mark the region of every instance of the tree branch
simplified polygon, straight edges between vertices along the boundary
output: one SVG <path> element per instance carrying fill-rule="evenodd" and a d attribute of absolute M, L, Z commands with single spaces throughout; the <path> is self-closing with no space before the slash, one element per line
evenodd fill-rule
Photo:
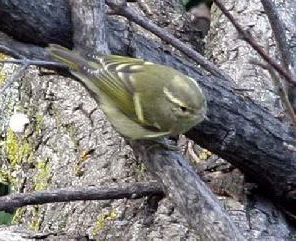
<path fill-rule="evenodd" d="M 283 66 L 293 77 L 295 80 L 295 61 L 292 55 L 291 54 L 287 39 L 285 27 L 282 21 L 280 20 L 276 7 L 272 1 L 273 0 L 261 0 L 262 5 L 269 20 L 276 42 L 278 49 L 280 53 Z M 286 91 L 287 99 L 289 102 L 293 111 L 295 116 L 296 100 L 296 89 L 292 88 L 287 85 L 287 90 L 283 90 Z M 289 112 L 292 112 L 288 107 Z M 294 117 L 292 113 L 291 114 L 293 120 L 293 116 Z M 286 102 L 285 105 L 289 105 Z"/>
<path fill-rule="evenodd" d="M 152 195 L 162 195 L 163 191 L 158 182 L 154 181 L 148 182 L 141 182 L 130 184 L 113 184 L 108 186 L 96 187 L 94 186 L 71 188 L 52 189 L 41 191 L 36 191 L 29 193 L 18 193 L 10 195 L 0 197 L 0 210 L 9 210 L 24 206 L 31 205 L 43 204 L 47 203 L 66 202 L 76 201 L 81 200 L 97 200 L 120 199 L 126 198 L 133 199 L 137 199 L 145 196 Z"/>
<path fill-rule="evenodd" d="M 222 3 L 221 0 L 214 0 L 215 3 L 226 17 L 227 17 L 239 33 L 243 39 L 244 40 L 269 64 L 283 77 L 290 83 L 296 85 L 296 82 L 294 77 L 285 69 L 273 59 L 269 56 L 267 54 L 263 49 L 255 40 L 248 31 L 245 31 L 232 15 L 226 8 Z"/>
<path fill-rule="evenodd" d="M 293 77 L 295 76 L 294 69 L 294 60 L 289 50 L 290 49 L 288 45 L 286 36 L 285 27 L 282 21 L 280 20 L 276 7 L 272 1 L 273 0 L 261 0 L 264 9 L 270 23 L 276 42 L 280 53 L 282 58 L 283 65 L 285 69 L 292 73 Z"/>
<path fill-rule="evenodd" d="M 296 124 L 296 115 L 291 104 L 289 100 L 288 95 L 283 84 L 278 76 L 275 72 L 272 66 L 263 63 L 256 60 L 250 60 L 250 63 L 256 65 L 269 72 L 270 76 L 271 77 L 278 94 L 281 100 L 284 107 L 285 112 L 287 113 L 291 121 L 293 126 L 297 125 Z"/>
<path fill-rule="evenodd" d="M 106 22 L 106 8 L 105 1 L 101 0 L 93 1 L 95 0 L 70 0 L 71 9 L 72 17 L 72 25 L 74 26 L 73 31 L 73 40 L 75 48 L 81 51 L 88 51 L 94 53 L 109 54 L 109 50 L 107 41 Z"/>
<path fill-rule="evenodd" d="M 0 32 L 0 51 L 6 54 L 16 58 L 19 59 L 24 59 L 24 58 L 32 60 L 36 59 L 41 60 L 47 60 L 47 61 L 51 60 L 50 56 L 44 48 L 31 44 L 25 43 L 18 41 L 17 41 L 4 33 Z M 0 15 L 2 14 L 1 11 L 2 7 L 0 1 Z M 3 18 L 0 18 L 0 23 L 2 19 Z M 0 25 L 1 27 L 3 23 L 1 23 Z"/>
<path fill-rule="evenodd" d="M 187 221 L 191 228 L 193 228 L 197 233 L 200 240 L 242 240 L 244 239 L 235 225 L 220 205 L 220 202 L 212 192 L 194 171 L 187 160 L 185 160 L 179 152 L 167 150 L 162 147 L 148 141 L 140 141 L 131 143 L 134 152 L 139 159 L 144 162 L 146 166 L 156 179 L 160 180 L 166 193 L 177 208 Z"/>
<path fill-rule="evenodd" d="M 67 66 L 59 62 L 52 61 L 38 60 L 32 60 L 26 59 L 22 58 L 24 59 L 10 59 L 0 60 L 0 63 L 4 63 L 19 64 L 23 65 L 27 64 L 28 65 L 45 66 L 49 66 L 61 68 L 67 68 Z"/>
<path fill-rule="evenodd" d="M 21 66 L 19 67 L 18 68 L 9 78 L 8 77 L 4 84 L 0 88 L 0 95 L 4 95 L 3 94 L 7 88 L 11 86 L 14 82 L 23 76 L 29 65 L 30 64 L 26 63 Z"/>
<path fill-rule="evenodd" d="M 208 60 L 203 56 L 186 45 L 181 41 L 163 29 L 159 27 L 153 23 L 148 19 L 143 17 L 138 14 L 131 8 L 127 6 L 126 1 L 120 0 L 106 0 L 106 2 L 113 10 L 115 14 L 123 16 L 139 25 L 159 37 L 166 42 L 170 44 L 179 50 L 184 54 L 200 65 L 206 70 L 216 76 L 222 79 L 228 79 L 218 67 Z"/>

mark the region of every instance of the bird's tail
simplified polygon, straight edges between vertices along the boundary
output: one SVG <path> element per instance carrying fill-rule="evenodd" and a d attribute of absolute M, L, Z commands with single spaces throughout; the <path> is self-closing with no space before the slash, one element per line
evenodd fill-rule
<path fill-rule="evenodd" d="M 95 71 L 99 68 L 99 65 L 93 62 L 88 61 L 82 57 L 77 52 L 73 51 L 61 46 L 53 44 L 50 44 L 47 48 L 48 51 L 53 58 L 68 66 L 70 71 L 74 76 L 78 78 L 80 82 L 84 85 L 94 98 L 99 100 L 100 87 L 102 86 L 101 81 L 92 74 Z"/>
<path fill-rule="evenodd" d="M 81 69 L 82 66 L 89 66 L 87 61 L 76 52 L 68 49 L 59 45 L 54 44 L 50 44 L 49 47 L 46 48 L 47 50 L 53 58 L 65 64 L 72 70 L 77 70 Z"/>

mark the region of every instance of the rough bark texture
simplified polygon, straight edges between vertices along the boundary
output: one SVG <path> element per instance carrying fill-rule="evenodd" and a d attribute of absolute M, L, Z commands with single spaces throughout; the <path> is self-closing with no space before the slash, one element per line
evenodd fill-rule
<path fill-rule="evenodd" d="M 132 145 L 135 151 L 151 172 L 162 184 L 166 193 L 179 211 L 186 219 L 191 228 L 202 228 L 197 230 L 198 239 L 203 240 L 242 240 L 244 239 L 230 218 L 223 212 L 220 204 L 215 196 L 206 186 L 201 180 L 189 164 L 178 153 L 152 147 L 150 153 L 146 150 L 148 147 L 147 142 L 137 142 Z"/>
<path fill-rule="evenodd" d="M 233 78 L 233 85 L 238 88 L 248 89 L 252 89 L 252 91 L 238 93 L 244 98 L 251 99 L 268 109 L 275 116 L 287 121 L 287 118 L 283 112 L 280 99 L 277 95 L 277 90 L 267 71 L 261 69 L 255 65 L 248 63 L 251 58 L 262 60 L 251 47 L 239 37 L 237 32 L 227 18 L 223 16 L 220 10 L 214 4 L 212 18 L 213 18 L 211 30 L 208 37 L 209 39 L 206 49 L 206 55 L 213 60 L 227 73 Z M 255 113 L 251 111 L 244 113 L 245 109 L 241 108 L 242 118 L 232 120 L 225 118 L 223 112 L 219 118 L 221 124 L 228 122 L 234 122 L 235 129 L 243 129 L 244 133 L 251 133 L 248 135 L 243 135 L 244 140 L 246 136 L 251 137 L 258 152 L 252 152 L 251 156 L 241 157 L 245 148 L 241 144 L 247 143 L 240 137 L 234 134 L 234 129 L 227 130 L 222 126 L 219 130 L 226 130 L 222 144 L 230 145 L 230 139 L 236 142 L 232 145 L 235 149 L 228 152 L 218 146 L 215 149 L 219 150 L 220 157 L 221 150 L 225 153 L 224 158 L 229 161 L 234 160 L 233 164 L 240 168 L 245 160 L 247 171 L 261 183 L 272 183 L 268 180 L 274 179 L 282 174 L 289 174 L 279 178 L 284 179 L 296 169 L 295 162 L 292 162 L 292 167 L 285 167 L 277 161 L 280 155 L 288 160 L 290 158 L 282 151 L 286 145 L 291 144 L 284 140 L 279 143 L 271 143 L 269 138 L 264 142 L 259 143 L 257 140 L 269 133 L 279 139 L 283 139 L 287 130 L 281 130 L 272 124 L 270 119 L 262 119 L 261 127 L 255 122 L 250 128 L 244 125 L 242 120 L 248 118 L 254 120 L 259 120 L 257 116 L 262 114 L 259 112 Z M 269 50 L 270 55 L 278 59 L 282 59 L 275 43 L 273 33 L 266 14 L 265 15 L 260 0 L 235 2 L 227 0 L 226 6 L 242 25 L 244 29 L 249 30 L 259 43 Z M 290 47 L 290 52 L 294 57 L 296 51 L 295 12 L 295 2 L 274 1 L 281 18 L 285 25 L 287 32 L 287 41 Z M 272 150 L 272 148 L 281 150 L 270 154 L 263 153 L 264 150 Z M 277 162 L 262 162 L 262 160 L 268 160 L 268 156 Z M 279 186 L 272 187 L 277 193 L 281 191 Z M 280 199 L 288 199 L 282 193 Z M 255 159 L 254 157 L 257 153 L 261 159 Z M 210 142 L 201 139 L 197 142 Z M 237 153 L 238 159 L 232 158 Z M 221 143 L 216 141 L 211 144 L 216 144 Z M 292 196 L 296 196 L 294 189 Z M 268 170 L 272 171 L 269 176 Z M 296 175 L 292 174 L 294 180 Z"/>
<path fill-rule="evenodd" d="M 71 26 L 70 9 L 68 2 L 69 1 L 53 0 L 45 2 L 41 5 L 37 5 L 34 1 L 3 0 L 1 2 L 0 20 L 1 18 L 0 31 L 13 36 L 18 40 L 43 46 L 47 46 L 50 43 L 55 43 L 70 47 L 72 46 L 72 28 L 68 28 Z M 22 29 L 22 31 L 16 31 L 16 25 L 18 29 Z M 38 12 L 38 19 L 35 17 Z M 49 22 L 49 19 L 53 19 L 54 20 Z"/>
<path fill-rule="evenodd" d="M 106 6 L 104 1 L 96 1 L 90 0 L 86 1 L 82 0 L 71 0 L 70 2 L 72 13 L 72 22 L 74 27 L 73 40 L 75 48 L 82 51 L 83 50 L 87 51 L 86 47 L 91 51 L 95 53 L 102 53 L 108 54 L 109 50 L 107 44 L 106 33 L 106 16 L 105 12 L 106 10 Z"/>
<path fill-rule="evenodd" d="M 262 60 L 257 54 L 246 42 L 242 41 L 236 30 L 228 20 L 214 4 L 212 11 L 212 23 L 211 30 L 209 34 L 206 49 L 206 56 L 211 59 L 216 63 L 228 74 L 233 78 L 236 88 L 251 89 L 254 91 L 242 92 L 242 94 L 250 97 L 258 103 L 271 111 L 276 116 L 287 120 L 281 110 L 281 104 L 276 94 L 276 91 L 272 81 L 266 72 L 254 65 L 249 63 L 251 58 Z M 226 0 L 225 5 L 246 30 L 250 31 L 255 38 L 269 53 L 273 57 L 280 59 L 280 54 L 277 48 L 272 31 L 267 16 L 264 12 L 261 1 L 257 0 L 236 2 L 231 0 Z M 296 50 L 296 33 L 295 20 L 296 16 L 295 11 L 296 7 L 295 1 L 286 1 L 274 0 L 276 6 L 280 17 L 285 24 L 288 42 L 292 56 L 295 56 Z"/>
<path fill-rule="evenodd" d="M 32 68 L 19 88 L 11 88 L 3 99 L 6 120 L 0 120 L 4 128 L 14 107 L 19 106 L 20 110 L 29 114 L 32 120 L 30 132 L 23 137 L 17 137 L 21 144 L 28 143 L 34 147 L 33 151 L 18 157 L 21 162 L 13 168 L 10 161 L 4 157 L 0 158 L 3 166 L 14 171 L 12 176 L 17 176 L 20 191 L 51 187 L 64 187 L 72 185 L 102 184 L 132 182 L 148 178 L 141 165 L 135 161 L 131 151 L 109 125 L 101 111 L 78 83 L 63 78 L 39 76 L 37 70 Z M 47 238 L 72 238 L 146 240 L 155 239 L 182 240 L 199 238 L 185 226 L 186 222 L 167 199 L 159 201 L 155 197 L 133 201 L 127 200 L 92 202 L 82 202 L 67 204 L 52 204 L 19 210 L 19 222 L 41 232 L 51 232 Z M 210 106 L 210 122 L 206 122 L 203 126 L 211 140 L 216 141 L 216 137 L 210 136 L 210 129 L 215 129 L 224 145 L 225 152 L 230 155 L 238 136 L 224 137 L 218 128 L 222 121 L 218 115 L 220 106 L 226 107 L 229 115 L 233 113 L 228 109 L 240 104 L 239 110 L 233 109 L 235 116 L 229 116 L 231 120 L 225 124 L 242 133 L 244 128 L 231 119 L 239 117 L 248 121 L 262 114 L 262 119 L 253 119 L 259 125 L 265 116 L 278 131 L 267 130 L 264 134 L 274 137 L 280 132 L 284 131 L 282 138 L 294 146 L 294 135 L 291 130 L 248 100 L 236 96 L 231 100 L 232 90 L 220 80 L 207 77 L 183 61 L 164 53 L 162 49 L 168 49 L 163 43 L 156 44 L 133 32 L 124 22 L 114 21 L 119 17 L 112 17 L 109 23 L 109 46 L 112 52 L 142 57 L 173 66 L 197 78 L 202 79 L 202 84 L 207 93 Z M 273 205 L 257 195 L 253 195 L 253 207 L 246 207 L 234 199 L 227 197 L 223 199 L 225 207 L 247 239 L 290 239 L 291 231 L 283 217 Z M 240 161 L 260 137 L 253 137 L 258 130 L 252 129 L 251 138 L 243 148 L 243 156 L 231 157 L 231 162 L 244 164 L 246 170 L 247 163 Z M 251 158 L 256 161 L 248 171 L 252 171 L 263 164 L 276 159 L 287 160 L 281 156 L 273 159 L 269 155 L 265 161 L 259 154 L 252 154 Z M 282 149 L 287 158 L 288 165 L 292 170 L 294 165 L 294 151 Z M 84 153 L 90 149 L 95 151 L 88 157 L 84 157 Z M 211 98 L 221 93 L 223 101 Z M 246 117 L 250 110 L 254 113 Z M 241 153 L 237 149 L 232 153 Z M 23 181 L 24 175 L 24 171 L 27 179 Z M 8 142 L 5 136 L 4 145 Z M 274 149 L 281 149 L 274 146 L 270 151 Z M 28 157 L 32 160 L 26 163 Z"/>
<path fill-rule="evenodd" d="M 23 78 L 20 99 L 17 103 L 23 108 L 27 107 L 33 115 L 29 117 L 34 126 L 34 118 L 39 117 L 39 127 L 37 132 L 36 126 L 32 127 L 34 134 L 27 139 L 20 139 L 20 146 L 25 143 L 34 148 L 33 154 L 25 154 L 20 157 L 18 165 L 12 166 L 12 161 L 2 158 L 2 168 L 13 173 L 12 177 L 17 176 L 16 190 L 20 192 L 59 187 L 95 185 L 107 185 L 114 183 L 134 182 L 140 180 L 146 180 L 147 175 L 141 165 L 134 160 L 132 152 L 122 139 L 113 130 L 101 111 L 80 84 L 72 80 L 54 76 L 50 77 L 39 77 L 37 69 L 31 69 L 27 76 Z M 174 209 L 168 199 L 163 199 L 159 204 L 158 208 L 151 208 L 151 204 L 146 202 L 146 199 L 134 200 L 120 200 L 50 204 L 19 209 L 15 221 L 33 230 L 45 233 L 52 232 L 57 233 L 56 238 L 60 238 L 65 234 L 64 238 L 81 239 L 96 239 L 100 240 L 111 239 L 118 240 L 123 239 L 127 240 L 164 239 L 176 239 L 196 238 L 195 234 L 187 232 L 187 227 L 179 224 L 184 219 Z M 95 149 L 92 154 L 84 158 L 83 154 L 91 149 Z M 155 209 L 161 210 L 155 217 Z M 17 92 L 17 90 L 10 89 L 7 95 L 11 92 Z M 28 156 L 33 157 L 29 163 Z M 22 189 L 23 183 L 27 185 Z M 167 219 L 163 219 L 164 215 Z"/>

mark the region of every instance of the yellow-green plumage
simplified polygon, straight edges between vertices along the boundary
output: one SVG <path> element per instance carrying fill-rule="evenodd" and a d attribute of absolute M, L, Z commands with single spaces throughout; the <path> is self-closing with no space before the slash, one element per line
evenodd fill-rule
<path fill-rule="evenodd" d="M 170 135 L 177 135 L 185 132 L 195 125 L 203 120 L 206 114 L 206 101 L 203 93 L 201 89 L 195 81 L 172 68 L 162 65 L 154 64 L 140 59 L 111 55 L 91 56 L 89 61 L 82 57 L 77 53 L 57 45 L 50 45 L 48 51 L 54 58 L 67 65 L 73 75 L 79 78 L 99 104 L 111 123 L 117 131 L 126 137 L 133 139 L 153 139 L 159 137 Z"/>

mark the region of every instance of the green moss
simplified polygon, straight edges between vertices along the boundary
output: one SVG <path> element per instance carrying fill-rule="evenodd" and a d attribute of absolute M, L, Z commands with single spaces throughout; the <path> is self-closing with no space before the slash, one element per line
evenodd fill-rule
<path fill-rule="evenodd" d="M 28 227 L 33 230 L 36 231 L 38 231 L 40 229 L 42 221 L 42 219 L 40 215 L 40 210 L 38 205 L 36 206 L 34 206 L 32 211 L 31 214 L 31 220 L 28 224 Z"/>
<path fill-rule="evenodd" d="M 11 184 L 12 187 L 16 188 L 20 186 L 19 177 L 20 172 L 22 163 L 29 163 L 33 162 L 33 158 L 34 152 L 33 146 L 24 135 L 18 135 L 14 133 L 10 128 L 6 134 L 5 140 L 1 144 L 2 150 L 6 157 L 7 161 L 2 166 L 0 170 L 0 181 L 6 184 Z M 17 223 L 20 219 L 24 213 L 24 209 L 17 209 L 12 216 L 12 223 Z"/>
<path fill-rule="evenodd" d="M 76 164 L 75 167 L 75 175 L 79 177 L 83 176 L 84 174 L 84 170 L 81 164 Z"/>
<path fill-rule="evenodd" d="M 7 75 L 4 69 L 3 68 L 3 63 L 0 63 L 0 68 L 1 66 L 0 73 L 0 88 L 1 86 L 5 81 L 5 80 L 7 77 Z M 4 60 L 4 59 L 8 58 L 8 56 L 1 52 L 0 53 L 0 60 Z"/>
<path fill-rule="evenodd" d="M 144 163 L 140 163 L 139 170 L 142 174 L 145 173 L 146 169 L 146 165 L 145 167 Z"/>
<path fill-rule="evenodd" d="M 10 129 L 9 129 L 6 136 L 6 140 L 4 143 L 4 150 L 7 156 L 9 163 L 12 167 L 19 165 L 22 161 L 31 162 L 33 157 L 33 148 L 32 144 L 29 143 L 26 138 L 22 137 L 20 138 Z"/>
<path fill-rule="evenodd" d="M 78 144 L 77 137 L 77 133 L 76 128 L 74 123 L 63 123 L 60 112 L 58 109 L 54 109 L 53 112 L 53 116 L 55 119 L 56 123 L 57 131 L 64 134 L 65 133 L 67 133 L 71 140 L 73 144 L 75 149 L 77 148 Z"/>
<path fill-rule="evenodd" d="M 137 161 L 136 166 L 137 164 L 136 169 L 134 169 L 135 174 L 134 175 L 138 180 L 142 180 L 144 177 L 144 175 L 146 171 L 146 167 L 143 162 L 138 162 Z"/>
<path fill-rule="evenodd" d="M 16 210 L 14 214 L 12 219 L 12 223 L 15 224 L 19 223 L 22 217 L 25 212 L 25 207 L 23 207 L 16 209 Z"/>
<path fill-rule="evenodd" d="M 0 183 L 9 184 L 12 178 L 9 173 L 9 172 L 3 169 L 0 169 Z"/>
<path fill-rule="evenodd" d="M 43 190 L 46 188 L 47 188 L 51 175 L 50 173 L 50 169 L 47 163 L 42 161 L 40 161 L 36 163 L 36 166 L 37 172 L 33 179 L 34 185 L 34 190 Z"/>
<path fill-rule="evenodd" d="M 19 180 L 21 176 L 22 163 L 30 163 L 30 168 L 35 167 L 36 171 L 35 175 L 32 177 L 33 189 L 36 190 L 46 189 L 49 183 L 51 173 L 49 165 L 44 161 L 37 161 L 34 155 L 35 151 L 34 144 L 31 140 L 35 140 L 36 135 L 40 135 L 42 131 L 42 125 L 44 117 L 39 114 L 33 116 L 34 123 L 33 121 L 30 125 L 24 134 L 16 134 L 10 128 L 7 132 L 4 140 L 1 144 L 1 148 L 3 152 L 6 156 L 6 160 L 0 169 L 0 182 L 10 184 L 15 188 L 19 187 L 21 182 Z M 30 228 L 36 231 L 39 229 L 42 221 L 42 217 L 40 214 L 39 207 L 35 206 L 32 211 L 30 207 L 29 209 L 21 208 L 17 209 L 13 215 L 12 223 L 19 223 L 27 210 L 32 213 L 32 218 L 29 224 Z M 32 139 L 28 137 L 32 137 L 32 132 L 34 135 Z"/>
<path fill-rule="evenodd" d="M 202 150 L 199 154 L 199 159 L 202 160 L 206 160 L 213 154 L 211 152 L 206 149 L 202 149 Z"/>
<path fill-rule="evenodd" d="M 108 221 L 112 221 L 116 219 L 117 215 L 118 216 L 116 211 L 114 210 L 112 210 L 105 213 L 106 214 L 101 215 L 97 218 L 96 223 L 92 230 L 92 234 L 94 235 L 98 234 L 101 229 L 106 225 Z"/>
<path fill-rule="evenodd" d="M 2 70 L 0 70 L 0 86 L 4 83 L 7 76 L 5 72 Z"/>
<path fill-rule="evenodd" d="M 6 134 L 6 139 L 1 143 L 2 151 L 6 154 L 7 160 L 6 166 L 3 165 L 0 170 L 0 182 L 12 184 L 14 186 L 18 184 L 18 180 L 16 175 L 21 168 L 21 164 L 25 162 L 29 163 L 33 163 L 33 158 L 34 152 L 33 145 L 23 136 L 19 136 L 14 133 L 10 128 Z"/>

